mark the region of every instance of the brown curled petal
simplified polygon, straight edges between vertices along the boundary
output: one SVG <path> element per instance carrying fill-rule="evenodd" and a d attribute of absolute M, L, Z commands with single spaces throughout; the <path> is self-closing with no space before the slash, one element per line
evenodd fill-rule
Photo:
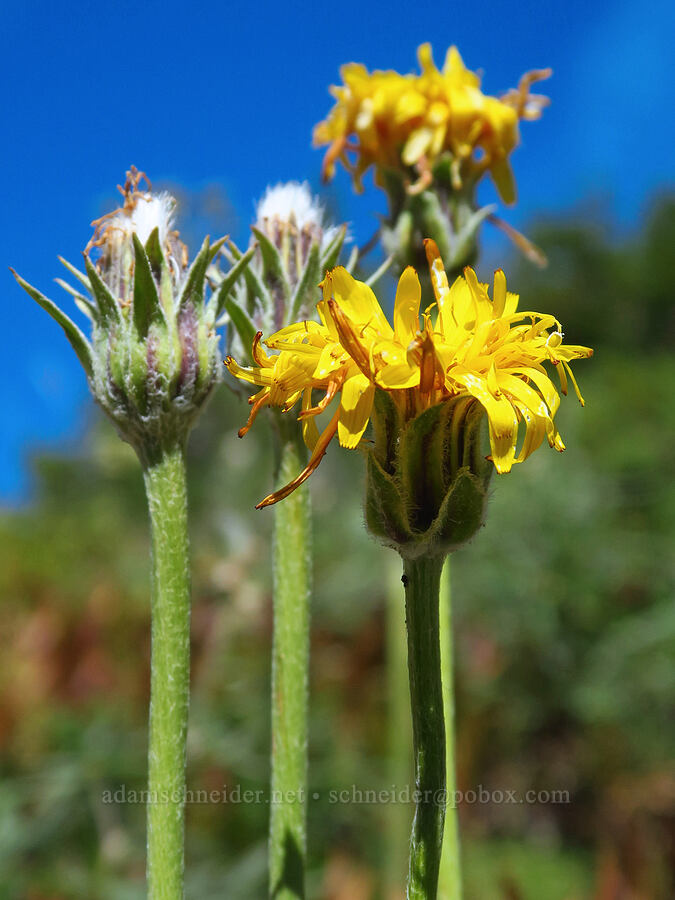
<path fill-rule="evenodd" d="M 421 193 L 425 190 L 432 184 L 433 178 L 432 172 L 426 157 L 423 157 L 417 162 L 416 167 L 419 174 L 418 178 L 413 184 L 409 184 L 406 188 L 406 193 L 411 196 L 415 196 Z"/>
<path fill-rule="evenodd" d="M 262 331 L 258 331 L 254 338 L 252 346 L 252 356 L 257 365 L 261 367 L 268 367 L 273 366 L 273 362 L 270 359 L 264 352 L 260 346 L 263 333 Z"/>
<path fill-rule="evenodd" d="M 313 452 L 307 465 L 298 476 L 282 488 L 269 495 L 256 505 L 256 509 L 261 509 L 274 504 L 288 496 L 302 484 L 315 471 L 326 452 L 329 444 L 338 429 L 339 407 L 320 436 Z"/>
<path fill-rule="evenodd" d="M 323 412 L 338 392 L 340 384 L 337 380 L 331 380 L 328 385 L 324 396 L 316 406 L 303 409 L 298 416 L 299 419 L 317 415 Z"/>
<path fill-rule="evenodd" d="M 243 438 L 250 429 L 260 410 L 269 404 L 269 391 L 264 396 L 260 397 L 253 403 L 247 422 L 238 432 L 238 437 Z"/>
<path fill-rule="evenodd" d="M 322 163 L 321 172 L 321 176 L 322 182 L 326 183 L 330 181 L 334 175 L 335 163 L 345 148 L 346 138 L 342 135 L 333 141 L 326 152 Z"/>
<path fill-rule="evenodd" d="M 352 322 L 333 299 L 329 299 L 327 303 L 329 311 L 337 329 L 342 347 L 349 355 L 366 377 L 371 378 L 370 361 L 366 348 L 362 344 Z"/>

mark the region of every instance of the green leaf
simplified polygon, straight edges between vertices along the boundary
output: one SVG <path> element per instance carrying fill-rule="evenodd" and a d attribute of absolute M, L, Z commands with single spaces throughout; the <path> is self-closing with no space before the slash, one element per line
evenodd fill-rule
<path fill-rule="evenodd" d="M 136 330 L 140 338 L 146 338 L 151 322 L 161 319 L 161 307 L 156 284 L 151 269 L 149 259 L 141 242 L 135 231 L 132 235 L 135 256 L 133 306 L 133 316 Z"/>
<path fill-rule="evenodd" d="M 91 284 L 92 295 L 96 299 L 100 316 L 102 323 L 115 322 L 117 323 L 122 321 L 121 311 L 117 301 L 110 292 L 88 257 L 85 255 L 85 264 L 88 277 Z"/>
<path fill-rule="evenodd" d="M 337 263 L 346 236 L 347 226 L 345 225 L 338 229 L 337 233 L 325 248 L 321 258 L 321 274 L 335 267 Z"/>
<path fill-rule="evenodd" d="M 226 297 L 224 301 L 225 309 L 229 317 L 230 322 L 237 332 L 244 348 L 247 353 L 248 360 L 252 362 L 251 350 L 256 333 L 256 329 L 248 315 L 231 297 Z"/>
<path fill-rule="evenodd" d="M 87 339 L 74 322 L 49 299 L 19 276 L 14 270 L 10 269 L 18 283 L 62 328 L 89 378 L 93 376 L 92 355 L 92 349 Z"/>
<path fill-rule="evenodd" d="M 437 404 L 423 412 L 410 421 L 404 431 L 399 445 L 397 467 L 401 474 L 402 485 L 410 507 L 409 515 L 414 529 L 421 532 L 426 531 L 436 516 L 446 494 L 446 489 L 443 476 L 443 429 L 440 422 L 444 404 Z"/>
<path fill-rule="evenodd" d="M 484 522 L 487 499 L 487 493 L 479 479 L 470 473 L 468 469 L 461 469 L 441 505 L 437 516 L 429 532 L 429 537 L 446 553 L 456 550 L 474 536 Z"/>
<path fill-rule="evenodd" d="M 303 306 L 312 304 L 306 304 L 306 299 L 311 299 L 309 296 L 312 291 L 316 292 L 321 277 L 320 266 L 320 245 L 315 242 L 311 246 L 306 263 L 295 291 L 287 312 L 286 325 L 294 323 L 298 317 Z"/>
<path fill-rule="evenodd" d="M 366 281 L 365 284 L 371 287 L 387 272 L 395 258 L 394 255 L 389 255 L 384 261 L 371 275 Z"/>
<path fill-rule="evenodd" d="M 216 242 L 210 245 L 208 262 L 210 264 L 224 245 L 228 238 L 229 237 L 225 236 L 216 241 Z"/>
<path fill-rule="evenodd" d="M 157 226 L 151 233 L 146 242 L 145 247 L 145 252 L 147 256 L 149 264 L 154 276 L 159 283 L 161 279 L 162 268 L 165 263 L 164 256 L 159 236 L 159 229 Z"/>
<path fill-rule="evenodd" d="M 92 321 L 98 321 L 98 312 L 93 303 L 86 297 L 74 288 L 67 282 L 59 277 L 54 279 L 58 285 L 72 296 L 78 308 L 84 314 Z"/>
<path fill-rule="evenodd" d="M 244 277 L 249 291 L 253 298 L 257 298 L 265 314 L 271 314 L 273 310 L 273 302 L 269 292 L 258 276 L 249 265 L 244 271 Z M 244 256 L 232 241 L 228 241 L 228 247 L 230 252 L 235 260 L 239 260 Z"/>
<path fill-rule="evenodd" d="M 290 288 L 281 255 L 278 249 L 260 229 L 252 226 L 251 230 L 257 239 L 259 244 L 263 265 L 263 277 L 270 280 L 273 284 L 277 284 L 281 285 L 285 296 L 288 297 L 290 293 Z"/>
<path fill-rule="evenodd" d="M 209 237 L 207 236 L 204 240 L 199 252 L 192 263 L 188 271 L 184 287 L 179 300 L 179 309 L 191 301 L 196 307 L 204 302 L 204 286 L 206 271 L 210 261 L 210 250 Z"/>
<path fill-rule="evenodd" d="M 487 458 L 489 451 L 489 442 L 487 436 L 487 417 L 482 406 L 476 401 L 470 408 L 466 415 L 466 423 L 464 429 L 464 438 L 463 459 L 473 474 L 477 476 L 486 490 L 495 471 L 493 462 Z"/>
<path fill-rule="evenodd" d="M 388 253 L 393 253 L 398 255 L 402 258 L 406 257 L 413 242 L 414 226 L 414 220 L 410 209 L 402 209 L 395 220 L 394 226 L 390 227 L 383 223 L 382 228 L 382 242 L 385 249 Z"/>
<path fill-rule="evenodd" d="M 467 414 L 473 406 L 478 406 L 478 401 L 469 396 L 452 397 L 444 401 L 444 410 L 442 418 L 442 426 L 444 434 L 444 477 L 448 488 L 460 469 L 470 464 L 464 454 L 466 439 L 465 435 L 467 419 Z"/>
<path fill-rule="evenodd" d="M 388 544 L 396 546 L 404 545 L 414 540 L 408 524 L 404 503 L 395 480 L 382 469 L 373 452 L 368 452 L 367 457 L 367 470 L 365 511 L 367 527 L 375 535 Z"/>
<path fill-rule="evenodd" d="M 345 265 L 346 270 L 351 274 L 353 274 L 355 268 L 359 257 L 359 248 L 355 245 L 352 249 Z"/>
<path fill-rule="evenodd" d="M 376 387 L 372 418 L 375 437 L 375 447 L 373 451 L 384 470 L 390 473 L 394 471 L 396 462 L 396 449 L 402 424 L 398 409 L 388 392 Z"/>
<path fill-rule="evenodd" d="M 442 208 L 438 197 L 433 191 L 428 190 L 414 198 L 413 214 L 424 237 L 432 238 L 437 244 L 442 260 L 449 260 L 452 254 L 452 246 L 453 238 L 450 229 L 447 215 Z"/>
<path fill-rule="evenodd" d="M 248 265 L 256 250 L 256 245 L 254 245 L 242 256 L 241 256 L 224 277 L 218 288 L 216 296 L 216 319 L 220 316 L 225 308 L 225 302 L 228 296 L 241 274 Z"/>
<path fill-rule="evenodd" d="M 88 277 L 64 258 L 58 255 L 59 260 L 68 271 L 72 275 L 81 283 L 90 294 L 92 294 L 91 284 Z"/>
<path fill-rule="evenodd" d="M 494 213 L 496 206 L 490 205 L 481 208 L 472 213 L 456 237 L 453 246 L 453 251 L 448 258 L 447 267 L 450 270 L 469 264 L 474 257 L 476 252 L 478 230 L 485 219 Z"/>

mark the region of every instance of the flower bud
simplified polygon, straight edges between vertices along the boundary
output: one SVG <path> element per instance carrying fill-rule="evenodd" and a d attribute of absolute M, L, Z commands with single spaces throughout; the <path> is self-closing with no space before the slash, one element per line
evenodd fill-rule
<path fill-rule="evenodd" d="M 315 310 L 317 286 L 323 274 L 336 264 L 345 239 L 346 227 L 326 227 L 324 210 L 317 199 L 313 197 L 307 183 L 290 182 L 269 187 L 257 207 L 251 247 L 245 255 L 230 241 L 224 253 L 236 265 L 249 256 L 251 261 L 241 282 L 229 287 L 222 275 L 213 272 L 213 279 L 228 298 L 224 300 L 228 325 L 227 340 L 228 353 L 240 359 L 252 360 L 251 353 L 253 338 L 257 332 L 270 333 L 300 319 L 311 318 Z"/>
<path fill-rule="evenodd" d="M 17 276 L 19 283 L 62 326 L 85 369 L 93 395 L 118 428 L 119 433 L 145 459 L 166 446 L 185 439 L 197 415 L 219 378 L 220 360 L 215 324 L 222 310 L 220 295 L 205 296 L 206 271 L 225 238 L 211 245 L 207 237 L 192 264 L 188 266 L 188 251 L 173 228 L 175 201 L 169 194 L 140 189 L 144 175 L 132 167 L 121 191 L 125 203 L 93 223 L 95 231 L 84 253 L 85 274 L 61 259 L 68 271 L 86 288 L 88 297 L 58 278 L 58 282 L 73 295 L 78 306 L 92 321 L 91 342 L 56 305 Z"/>

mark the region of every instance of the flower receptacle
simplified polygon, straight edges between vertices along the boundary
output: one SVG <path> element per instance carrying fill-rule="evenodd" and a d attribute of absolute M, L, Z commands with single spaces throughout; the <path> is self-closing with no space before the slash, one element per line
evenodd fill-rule
<path fill-rule="evenodd" d="M 484 410 L 474 399 L 464 397 L 449 400 L 431 407 L 412 419 L 404 421 L 398 408 L 386 391 L 378 389 L 375 395 L 374 411 L 375 445 L 367 451 L 366 523 L 369 530 L 385 544 L 394 548 L 405 558 L 413 559 L 422 556 L 444 556 L 457 549 L 472 538 L 484 522 L 489 481 L 494 467 L 487 457 Z"/>

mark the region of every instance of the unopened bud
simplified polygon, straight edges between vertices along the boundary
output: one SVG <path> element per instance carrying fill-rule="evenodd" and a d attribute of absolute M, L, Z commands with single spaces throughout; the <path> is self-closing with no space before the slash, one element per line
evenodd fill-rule
<path fill-rule="evenodd" d="M 250 254 L 252 258 L 244 279 L 235 286 L 228 286 L 225 278 L 214 271 L 210 275 L 226 296 L 224 302 L 229 326 L 227 335 L 228 353 L 237 358 L 250 360 L 252 337 L 259 331 L 268 334 L 279 330 L 292 322 L 313 317 L 317 299 L 318 285 L 324 273 L 336 264 L 345 239 L 346 227 L 326 226 L 324 209 L 305 183 L 290 182 L 269 187 L 257 206 L 251 247 L 245 255 L 231 242 L 223 252 L 235 265 Z"/>
<path fill-rule="evenodd" d="M 185 440 L 196 417 L 218 380 L 220 369 L 216 321 L 222 312 L 219 295 L 206 296 L 206 271 L 225 239 L 211 245 L 207 237 L 193 262 L 188 266 L 188 251 L 173 228 L 175 200 L 167 193 L 155 194 L 140 186 L 145 176 L 132 167 L 122 190 L 124 205 L 94 222 L 94 234 L 84 253 L 86 274 L 62 260 L 70 273 L 86 288 L 89 298 L 61 280 L 58 282 L 74 296 L 78 306 L 92 322 L 91 343 L 57 306 L 17 276 L 23 287 L 63 328 L 84 367 L 95 398 L 117 426 L 119 432 L 145 459 L 169 444 Z"/>

